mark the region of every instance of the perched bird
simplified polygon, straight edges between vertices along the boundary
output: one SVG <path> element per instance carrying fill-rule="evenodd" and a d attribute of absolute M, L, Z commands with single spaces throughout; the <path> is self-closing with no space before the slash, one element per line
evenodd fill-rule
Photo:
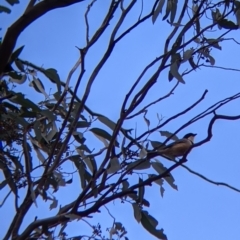
<path fill-rule="evenodd" d="M 162 148 L 157 150 L 158 154 L 168 157 L 173 158 L 183 156 L 189 149 L 194 143 L 194 139 L 197 134 L 192 133 L 188 133 L 182 138 L 184 139 L 180 139 Z"/>

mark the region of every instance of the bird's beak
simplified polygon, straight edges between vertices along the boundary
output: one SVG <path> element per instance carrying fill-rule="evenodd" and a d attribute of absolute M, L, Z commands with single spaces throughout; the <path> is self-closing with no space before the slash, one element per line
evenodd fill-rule
<path fill-rule="evenodd" d="M 193 134 L 195 136 L 198 134 Z"/>

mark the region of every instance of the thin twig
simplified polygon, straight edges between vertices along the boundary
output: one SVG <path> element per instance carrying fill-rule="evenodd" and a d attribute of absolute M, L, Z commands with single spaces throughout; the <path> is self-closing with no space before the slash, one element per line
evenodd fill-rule
<path fill-rule="evenodd" d="M 1 204 L 0 205 L 0 209 L 2 207 L 7 199 L 11 193 L 11 189 L 5 197 Z"/>
<path fill-rule="evenodd" d="M 133 118 L 142 113 L 146 111 L 144 110 L 148 110 L 146 109 L 150 107 L 150 106 L 155 104 L 167 98 L 171 95 L 172 95 L 174 90 L 175 90 L 179 83 L 179 81 L 177 81 L 176 85 L 172 88 L 170 92 L 165 95 L 166 96 L 161 97 L 145 106 L 145 107 L 136 113 L 130 116 L 126 117 L 126 119 L 130 119 Z"/>
<path fill-rule="evenodd" d="M 238 189 L 228 184 L 227 183 L 214 181 L 197 172 L 193 170 L 186 166 L 187 165 L 182 164 L 181 167 L 185 168 L 186 170 L 195 175 L 203 179 L 208 182 L 218 186 L 224 186 L 233 190 L 237 192 L 240 192 L 240 189 Z"/>
<path fill-rule="evenodd" d="M 85 13 L 84 18 L 85 16 L 86 31 L 86 43 L 89 44 L 89 28 L 88 15 L 90 11 L 90 10 L 93 5 L 97 0 L 92 0 L 92 2 L 88 5 L 87 10 Z"/>
<path fill-rule="evenodd" d="M 202 64 L 202 66 L 210 68 L 215 68 L 225 70 L 232 71 L 236 71 L 240 72 L 240 69 L 238 69 L 226 67 L 217 66 L 213 65 L 214 66 L 210 65 Z"/>

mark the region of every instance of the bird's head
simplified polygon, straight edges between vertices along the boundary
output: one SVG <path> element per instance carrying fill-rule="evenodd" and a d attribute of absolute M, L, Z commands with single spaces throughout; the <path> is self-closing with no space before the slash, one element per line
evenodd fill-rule
<path fill-rule="evenodd" d="M 194 142 L 194 139 L 197 134 L 191 133 L 187 133 L 189 134 L 186 134 L 183 138 L 187 139 L 193 142 Z"/>

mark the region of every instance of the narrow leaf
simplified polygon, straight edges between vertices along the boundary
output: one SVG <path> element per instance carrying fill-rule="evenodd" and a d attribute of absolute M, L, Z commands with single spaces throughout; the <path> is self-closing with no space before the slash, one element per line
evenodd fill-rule
<path fill-rule="evenodd" d="M 151 165 L 149 161 L 141 159 L 134 162 L 132 162 L 127 166 L 127 170 L 141 170 L 150 168 Z"/>
<path fill-rule="evenodd" d="M 144 186 L 140 187 L 139 186 L 138 192 L 139 202 L 142 203 L 144 198 L 144 195 L 145 191 Z M 143 182 L 143 181 L 140 177 L 139 180 L 139 184 Z"/>
<path fill-rule="evenodd" d="M 147 110 L 145 110 L 144 116 L 143 116 L 146 123 L 149 128 L 150 125 L 150 120 L 146 118 Z"/>
<path fill-rule="evenodd" d="M 191 58 L 194 51 L 194 50 L 195 49 L 191 48 L 187 50 L 183 53 L 183 61 L 181 62 L 186 62 L 187 61 Z"/>
<path fill-rule="evenodd" d="M 173 24 L 174 20 L 176 15 L 177 7 L 178 0 L 172 0 L 172 5 L 170 17 L 170 23 Z"/>
<path fill-rule="evenodd" d="M 160 0 L 158 3 L 157 7 L 154 12 L 152 18 L 152 19 L 153 25 L 161 12 L 162 14 L 162 9 L 165 2 L 165 0 Z"/>
<path fill-rule="evenodd" d="M 225 19 L 220 19 L 222 20 L 218 21 L 219 26 L 220 26 L 225 29 L 236 30 L 240 27 L 233 22 L 229 20 Z"/>
<path fill-rule="evenodd" d="M 173 76 L 174 77 L 180 82 L 184 84 L 185 84 L 185 82 L 182 77 L 178 71 L 178 67 L 179 69 L 177 62 L 173 62 L 175 63 L 172 63 L 170 67 L 170 71 Z"/>
<path fill-rule="evenodd" d="M 138 223 L 141 221 L 142 216 L 140 206 L 139 208 L 138 204 L 134 203 L 132 203 L 133 210 L 134 212 L 134 216 Z"/>
<path fill-rule="evenodd" d="M 109 133 L 102 129 L 98 128 L 91 128 L 90 131 L 96 135 L 98 135 L 98 136 L 103 138 L 109 141 L 111 141 L 111 135 Z M 115 142 L 115 146 L 119 147 L 119 144 L 116 140 Z"/>
<path fill-rule="evenodd" d="M 13 62 L 15 62 L 15 64 L 17 67 L 21 72 L 25 72 L 25 68 L 21 61 L 17 59 Z"/>
<path fill-rule="evenodd" d="M 16 60 L 22 51 L 24 47 L 24 45 L 22 46 L 13 52 L 10 58 L 9 64 L 10 63 L 11 63 Z"/>
<path fill-rule="evenodd" d="M 100 115 L 98 115 L 98 117 L 99 121 L 106 125 L 108 127 L 112 130 L 114 130 L 116 125 L 115 123 L 108 118 L 104 116 Z"/>
<path fill-rule="evenodd" d="M 122 189 L 123 191 L 127 190 L 129 186 L 129 183 L 126 179 L 123 183 L 122 181 Z"/>
<path fill-rule="evenodd" d="M 146 230 L 153 235 L 159 239 L 163 240 L 167 240 L 167 236 L 162 232 L 164 232 L 163 229 L 156 229 L 155 225 L 153 221 L 153 217 L 150 215 L 149 215 L 147 211 L 142 211 L 142 214 L 141 223 Z"/>
<path fill-rule="evenodd" d="M 50 205 L 50 210 L 51 210 L 57 207 L 58 203 L 58 200 L 55 198 L 53 198 L 52 203 Z"/>
<path fill-rule="evenodd" d="M 47 69 L 43 71 L 44 75 L 50 79 L 53 83 L 56 83 L 58 90 L 59 94 L 61 91 L 61 83 L 60 78 L 57 72 L 58 71 L 52 68 L 48 68 L 50 69 Z"/>
<path fill-rule="evenodd" d="M 11 10 L 8 8 L 4 6 L 0 5 L 0 13 L 4 12 L 9 14 L 10 12 L 11 14 Z"/>
<path fill-rule="evenodd" d="M 176 136 L 178 135 L 175 135 L 168 131 L 159 131 L 162 137 L 163 136 L 169 138 L 172 140 L 176 141 L 180 139 Z"/>
<path fill-rule="evenodd" d="M 159 162 L 153 162 L 151 163 L 153 168 L 160 174 L 161 174 L 167 171 L 167 168 L 163 166 L 163 164 Z M 171 173 L 168 173 L 168 176 L 164 177 L 164 178 L 173 189 L 178 190 L 178 188 L 176 184 L 174 183 L 175 181 Z"/>
<path fill-rule="evenodd" d="M 20 80 L 22 79 L 23 75 L 21 74 L 16 73 L 18 72 L 12 71 L 10 72 L 8 72 L 8 75 L 13 79 L 21 81 Z"/>
<path fill-rule="evenodd" d="M 121 166 L 117 157 L 113 157 L 115 158 L 110 159 L 110 166 L 107 170 L 108 175 L 109 174 L 113 174 L 117 172 L 117 171 L 121 169 Z"/>
<path fill-rule="evenodd" d="M 33 188 L 33 184 L 31 182 L 30 190 L 31 194 L 31 198 L 34 203 L 37 208 L 38 206 L 36 201 L 36 197 L 35 192 Z"/>
<path fill-rule="evenodd" d="M 14 4 L 18 4 L 19 2 L 19 0 L 6 0 L 9 4 L 13 6 Z"/>
<path fill-rule="evenodd" d="M 220 50 L 222 50 L 222 48 L 219 44 L 219 41 L 221 41 L 221 39 L 206 39 L 207 43 L 209 43 L 211 46 Z"/>
<path fill-rule="evenodd" d="M 166 9 L 165 15 L 162 20 L 166 20 L 170 13 L 172 8 L 172 0 L 168 0 L 167 4 Z"/>
<path fill-rule="evenodd" d="M 159 180 L 155 180 L 154 182 L 159 185 L 162 186 L 164 181 L 161 179 L 157 179 Z M 155 174 L 148 174 L 148 177 L 151 178 L 158 176 Z"/>
<path fill-rule="evenodd" d="M 162 197 L 163 197 L 165 190 L 163 186 L 160 186 L 160 193 Z"/>
<path fill-rule="evenodd" d="M 90 127 L 91 123 L 89 122 L 84 121 L 81 121 L 77 122 L 76 128 L 86 128 Z"/>
<path fill-rule="evenodd" d="M 18 84 L 22 84 L 26 81 L 27 77 L 26 74 L 20 75 L 21 77 L 21 79 L 17 79 L 12 77 L 8 80 L 11 82 L 13 82 Z"/>
<path fill-rule="evenodd" d="M 95 173 L 97 168 L 96 163 L 94 158 L 90 157 L 84 157 L 83 160 L 86 164 L 90 170 L 93 174 Z"/>
<path fill-rule="evenodd" d="M 151 141 L 151 144 L 154 149 L 157 149 L 161 147 L 164 147 L 163 143 L 156 141 Z"/>
<path fill-rule="evenodd" d="M 45 88 L 42 82 L 39 78 L 34 78 L 34 79 L 30 84 L 30 86 L 34 86 L 33 87 L 37 92 L 41 93 L 46 97 L 44 98 L 49 98 L 48 94 L 45 92 Z"/>
<path fill-rule="evenodd" d="M 141 148 L 139 155 L 139 158 L 143 158 L 146 157 L 147 153 L 146 149 L 143 147 L 142 146 L 142 150 Z"/>

